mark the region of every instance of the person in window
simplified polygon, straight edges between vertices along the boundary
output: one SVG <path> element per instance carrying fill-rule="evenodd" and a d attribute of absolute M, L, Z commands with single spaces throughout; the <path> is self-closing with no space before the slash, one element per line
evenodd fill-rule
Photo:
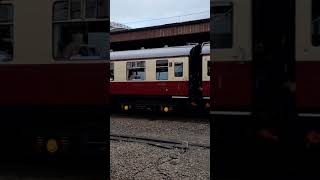
<path fill-rule="evenodd" d="M 128 74 L 129 79 L 128 77 L 129 80 L 134 80 L 135 79 L 135 75 L 134 75 L 133 71 L 129 71 L 129 76 Z"/>
<path fill-rule="evenodd" d="M 114 79 L 114 74 L 111 70 L 110 75 L 110 81 L 113 81 Z"/>
<path fill-rule="evenodd" d="M 63 52 L 63 56 L 68 59 L 69 59 L 73 56 L 79 56 L 80 54 L 81 46 L 83 43 L 83 34 L 81 33 L 75 33 L 77 34 L 72 34 L 72 40 L 65 48 Z"/>

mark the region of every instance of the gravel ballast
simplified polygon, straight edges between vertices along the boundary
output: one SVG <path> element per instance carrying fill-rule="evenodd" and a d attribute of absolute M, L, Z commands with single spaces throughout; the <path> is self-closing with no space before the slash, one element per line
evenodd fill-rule
<path fill-rule="evenodd" d="M 194 147 L 190 147 L 186 149 L 176 148 L 164 148 L 153 146 L 139 142 L 130 142 L 118 140 L 111 140 L 110 145 L 110 151 L 111 167 L 110 172 L 112 180 L 121 179 L 147 179 L 209 179 L 210 175 L 210 148 Z M 178 142 L 186 142 L 198 144 L 202 144 L 210 146 L 210 130 L 208 121 L 202 120 L 204 119 L 198 121 L 194 119 L 190 121 L 186 120 L 181 121 L 181 120 L 176 121 L 171 118 L 161 118 L 153 119 L 146 117 L 112 116 L 110 124 L 111 130 L 110 129 L 111 134 L 120 134 L 130 136 L 135 136 L 159 139 L 172 140 Z"/>
<path fill-rule="evenodd" d="M 111 179 L 151 179 L 209 179 L 209 173 L 210 169 L 209 162 L 209 149 L 198 148 L 185 151 L 178 149 L 164 149 L 137 143 L 125 142 L 111 142 Z"/>

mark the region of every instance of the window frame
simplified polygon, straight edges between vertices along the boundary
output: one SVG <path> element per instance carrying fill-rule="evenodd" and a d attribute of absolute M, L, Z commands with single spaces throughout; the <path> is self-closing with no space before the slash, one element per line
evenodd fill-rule
<path fill-rule="evenodd" d="M 95 0 L 96 2 L 97 7 L 96 12 L 96 17 L 94 18 L 89 18 L 91 17 L 88 18 L 87 15 L 87 4 L 88 0 L 85 0 L 84 7 L 83 6 L 84 10 L 84 14 L 83 17 L 87 19 L 102 19 L 106 19 L 108 17 L 106 16 L 99 16 L 99 10 L 98 6 L 99 8 L 98 4 L 99 6 L 99 1 L 103 1 L 101 0 Z"/>
<path fill-rule="evenodd" d="M 217 4 L 210 7 L 213 8 L 209 10 L 214 12 L 213 9 L 215 6 L 222 7 L 226 7 L 230 6 L 231 8 L 231 24 L 230 22 L 231 30 L 231 45 L 230 47 L 218 48 L 215 49 L 233 49 L 234 45 L 235 45 L 234 38 L 234 30 L 233 32 L 234 26 L 233 27 L 234 23 L 234 11 L 233 13 L 234 9 L 234 6 L 232 2 L 229 3 L 227 2 L 223 3 L 214 3 Z M 214 37 L 214 33 L 215 34 L 213 30 L 212 37 L 212 42 L 211 44 L 213 45 L 215 35 Z M 215 17 L 213 15 L 212 19 L 213 19 L 212 25 L 213 27 Z M 214 49 L 214 46 L 213 47 Z"/>
<path fill-rule="evenodd" d="M 252 28 L 251 30 L 252 24 L 252 17 L 251 13 L 252 11 L 251 6 L 252 8 L 252 0 L 216 0 L 211 2 L 211 6 L 223 6 L 227 4 L 232 4 L 233 8 L 233 20 L 232 24 L 233 30 L 232 28 L 233 34 L 233 47 L 225 49 L 215 49 L 211 45 L 211 60 L 215 62 L 246 62 L 252 60 Z M 211 29 L 214 22 L 212 17 L 211 20 Z M 213 33 L 211 30 L 211 41 L 213 41 Z M 214 14 L 211 12 L 211 16 Z"/>
<path fill-rule="evenodd" d="M 114 69 L 115 63 L 114 62 L 110 62 L 110 76 L 109 80 L 111 81 L 115 81 L 115 70 L 114 72 L 115 67 Z M 113 76 L 113 79 L 110 78 Z M 112 67 L 112 68 L 111 69 L 111 67 Z M 111 74 L 111 72 L 112 72 L 112 73 Z"/>
<path fill-rule="evenodd" d="M 146 61 L 144 60 L 139 60 L 135 61 L 126 61 L 126 81 L 132 82 L 139 81 L 145 81 L 146 79 L 146 73 L 147 75 L 146 68 Z M 134 79 L 130 80 L 128 74 L 130 69 L 144 69 L 144 79 Z M 144 64 L 144 66 L 142 67 L 136 67 L 132 68 L 132 66 L 129 70 L 128 65 L 130 63 L 134 63 L 138 64 L 138 62 L 143 62 Z"/>
<path fill-rule="evenodd" d="M 90 56 L 81 56 L 80 58 L 72 59 L 68 59 L 61 57 L 56 57 L 55 54 L 55 34 L 54 29 L 55 25 L 59 24 L 76 23 L 80 23 L 87 24 L 91 22 L 106 22 L 106 26 L 108 26 L 109 22 L 110 22 L 108 17 L 104 17 L 100 18 L 99 17 L 93 18 L 86 18 L 86 4 L 87 0 L 80 0 L 81 2 L 81 18 L 79 19 L 72 19 L 71 16 L 71 0 L 54 0 L 52 4 L 51 21 L 51 25 L 52 35 L 51 39 L 52 49 L 51 51 L 53 60 L 59 62 L 71 62 L 92 61 L 103 61 L 107 60 L 107 51 L 105 57 L 97 58 L 87 58 Z M 65 2 L 63 1 L 68 1 L 68 16 L 66 20 L 60 20 L 56 21 L 54 20 L 55 14 L 55 5 L 60 2 Z M 106 31 L 107 37 L 109 32 L 110 31 Z M 106 45 L 107 49 L 108 45 Z"/>
<path fill-rule="evenodd" d="M 160 59 L 156 60 L 156 71 L 155 70 L 156 76 L 156 81 L 168 81 L 169 79 L 169 60 L 167 59 Z M 167 79 L 158 79 L 158 75 L 157 77 L 158 73 L 158 68 L 167 68 Z M 166 61 L 167 63 L 167 65 L 166 66 L 162 65 L 157 65 L 157 63 L 160 61 Z"/>
<path fill-rule="evenodd" d="M 13 62 L 15 59 L 15 8 L 14 3 L 8 2 L 1 2 L 0 0 L 0 6 L 11 6 L 12 8 L 12 19 L 10 23 L 10 21 L 6 22 L 0 22 L 0 26 L 4 25 L 5 27 L 5 25 L 10 26 L 12 26 L 12 57 L 7 61 L 5 61 L 1 62 L 0 60 L 0 64 L 4 64 Z"/>
<path fill-rule="evenodd" d="M 184 62 L 180 61 L 179 62 L 175 62 L 173 63 L 174 65 L 174 69 L 173 67 L 174 71 L 173 69 L 174 73 L 174 78 L 183 78 L 184 76 Z M 182 64 L 182 75 L 180 76 L 176 76 L 176 68 L 175 70 L 176 64 Z"/>

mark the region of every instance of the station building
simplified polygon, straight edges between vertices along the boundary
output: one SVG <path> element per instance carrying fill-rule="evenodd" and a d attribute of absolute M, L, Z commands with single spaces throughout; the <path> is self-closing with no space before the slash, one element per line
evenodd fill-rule
<path fill-rule="evenodd" d="M 120 25 L 115 23 L 112 25 L 111 23 L 111 50 L 116 51 L 127 50 L 157 48 L 168 46 L 181 46 L 189 44 L 206 42 L 210 42 L 210 18 L 204 19 L 163 25 L 148 27 L 133 29 L 129 27 L 125 26 L 118 26 Z"/>

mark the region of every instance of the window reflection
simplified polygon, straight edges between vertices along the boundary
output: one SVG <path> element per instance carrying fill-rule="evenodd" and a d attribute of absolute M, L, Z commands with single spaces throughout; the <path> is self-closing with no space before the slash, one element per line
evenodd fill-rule
<path fill-rule="evenodd" d="M 183 77 L 183 63 L 182 62 L 178 62 L 174 64 L 174 69 L 175 77 Z"/>
<path fill-rule="evenodd" d="M 168 80 L 168 60 L 159 60 L 157 61 L 156 62 L 156 80 Z"/>
<path fill-rule="evenodd" d="M 213 39 L 212 40 L 213 48 L 219 49 L 228 48 L 232 48 L 233 42 L 233 26 L 232 28 L 233 20 L 233 8 L 232 6 L 229 2 L 227 6 L 227 4 L 222 5 L 214 6 L 211 7 L 211 12 L 213 13 L 212 26 L 213 26 L 212 35 Z"/>
<path fill-rule="evenodd" d="M 145 61 L 137 61 L 135 62 L 127 62 L 127 80 L 131 81 L 136 80 L 145 80 Z"/>
<path fill-rule="evenodd" d="M 97 19 L 95 20 L 91 18 L 96 18 L 96 13 L 90 13 L 89 11 L 97 8 L 93 6 L 88 6 L 86 12 L 89 12 L 87 15 L 92 16 L 88 21 L 84 16 L 85 12 L 81 13 L 82 6 L 86 5 L 81 3 L 86 1 L 86 4 L 91 4 L 95 1 L 93 0 L 82 1 L 78 0 L 72 0 L 70 1 L 66 0 L 64 1 L 59 1 L 54 4 L 53 29 L 53 41 L 54 57 L 59 60 L 70 60 L 93 59 L 105 59 L 107 55 L 108 39 L 108 31 L 109 33 L 108 20 L 106 19 Z M 79 18 L 82 20 L 73 21 L 74 18 Z M 69 1 L 71 4 L 71 8 L 68 7 Z M 72 14 L 70 18 L 68 18 L 68 14 Z M 93 4 L 97 5 L 97 3 L 93 3 Z"/>

